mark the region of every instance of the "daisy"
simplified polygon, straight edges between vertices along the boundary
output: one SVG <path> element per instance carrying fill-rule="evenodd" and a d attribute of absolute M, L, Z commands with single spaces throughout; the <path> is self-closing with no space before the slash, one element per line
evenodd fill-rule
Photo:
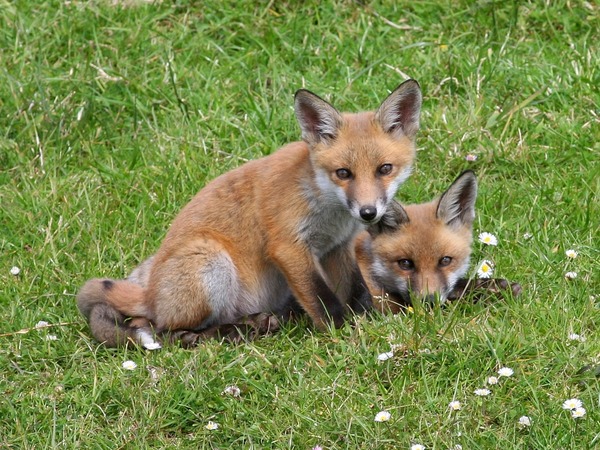
<path fill-rule="evenodd" d="M 579 418 L 583 417 L 586 413 L 586 412 L 585 408 L 581 407 L 580 407 L 573 409 L 571 412 L 572 417 L 575 418 Z"/>
<path fill-rule="evenodd" d="M 222 393 L 234 397 L 240 397 L 241 393 L 241 392 L 240 388 L 234 385 L 229 385 L 224 389 Z"/>
<path fill-rule="evenodd" d="M 473 162 L 477 160 L 477 155 L 471 154 L 467 154 L 465 158 L 467 162 Z"/>
<path fill-rule="evenodd" d="M 133 361 L 129 360 L 128 361 L 124 361 L 122 364 L 122 367 L 127 370 L 133 370 L 137 368 L 137 364 Z"/>
<path fill-rule="evenodd" d="M 391 418 L 391 414 L 387 411 L 381 411 L 377 413 L 374 419 L 375 422 L 386 422 L 390 420 Z"/>
<path fill-rule="evenodd" d="M 577 257 L 578 256 L 578 252 L 572 249 L 569 249 L 568 251 L 567 249 L 565 253 L 567 257 L 573 259 Z"/>
<path fill-rule="evenodd" d="M 490 278 L 493 274 L 494 270 L 492 261 L 485 260 L 481 262 L 477 271 L 479 278 Z"/>
<path fill-rule="evenodd" d="M 562 407 L 563 409 L 574 410 L 583 406 L 582 401 L 576 398 L 570 398 L 572 399 L 568 399 L 563 403 Z"/>
<path fill-rule="evenodd" d="M 480 389 L 476 389 L 474 392 L 475 395 L 480 396 L 487 396 L 491 394 L 491 392 L 489 389 L 481 388 Z"/>
<path fill-rule="evenodd" d="M 513 369 L 507 367 L 503 367 L 498 370 L 498 375 L 501 377 L 509 377 L 513 375 L 514 373 Z"/>
<path fill-rule="evenodd" d="M 570 272 L 568 272 L 564 275 L 566 279 L 573 279 L 577 278 L 577 273 L 572 271 Z"/>
<path fill-rule="evenodd" d="M 528 427 L 531 425 L 532 421 L 530 417 L 526 416 L 521 416 L 518 420 L 518 424 L 523 427 Z"/>
<path fill-rule="evenodd" d="M 217 430 L 219 427 L 218 423 L 211 421 L 210 421 L 205 425 L 205 429 L 210 430 Z"/>
<path fill-rule="evenodd" d="M 454 400 L 455 401 L 451 401 L 448 406 L 452 411 L 456 411 L 461 409 L 462 407 L 460 401 Z"/>
<path fill-rule="evenodd" d="M 20 271 L 20 268 L 16 266 L 14 266 L 10 269 L 10 273 L 14 276 L 15 276 L 19 275 Z"/>
<path fill-rule="evenodd" d="M 499 380 L 498 379 L 496 376 L 489 376 L 487 380 L 487 384 L 492 385 L 493 385 L 497 384 Z"/>
<path fill-rule="evenodd" d="M 420 444 L 413 444 L 410 448 L 410 450 L 424 450 L 427 448 L 424 445 Z"/>
<path fill-rule="evenodd" d="M 388 351 L 390 352 L 385 352 L 378 355 L 377 359 L 380 361 L 385 361 L 392 358 L 394 355 L 393 351 Z"/>
<path fill-rule="evenodd" d="M 49 326 L 49 323 L 45 321 L 40 321 L 38 322 L 37 322 L 34 328 L 37 329 L 39 329 L 44 328 Z"/>
<path fill-rule="evenodd" d="M 586 338 L 585 337 L 580 335 L 580 334 L 575 333 L 571 333 L 568 335 L 568 339 L 572 341 L 586 342 Z"/>
<path fill-rule="evenodd" d="M 486 232 L 481 232 L 478 237 L 480 242 L 487 245 L 496 246 L 498 243 L 497 237 L 494 235 L 490 233 Z"/>

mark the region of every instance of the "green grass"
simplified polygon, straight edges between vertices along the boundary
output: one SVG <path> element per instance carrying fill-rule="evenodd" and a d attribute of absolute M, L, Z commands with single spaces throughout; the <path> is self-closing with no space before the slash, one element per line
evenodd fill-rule
<path fill-rule="evenodd" d="M 466 449 L 591 449 L 600 447 L 600 383 L 591 372 L 577 373 L 584 365 L 599 365 L 600 253 L 600 109 L 600 9 L 595 2 L 568 1 L 542 2 L 251 2 L 35 1 L 0 0 L 0 403 L 0 448 L 245 448 L 406 449 L 416 443 L 443 450 L 459 444 Z M 405 202 L 424 202 L 440 192 L 466 167 L 476 170 L 480 185 L 475 232 L 490 231 L 500 238 L 497 248 L 475 244 L 474 261 L 490 257 L 496 264 L 496 276 L 520 282 L 525 290 L 519 298 L 475 305 L 464 303 L 403 316 L 359 318 L 355 326 L 318 334 L 305 322 L 270 337 L 238 346 L 208 342 L 193 351 L 171 347 L 158 352 L 104 348 L 93 341 L 73 299 L 84 280 L 95 276 L 122 277 L 157 248 L 175 214 L 209 179 L 300 137 L 291 106 L 296 88 L 307 87 L 345 110 L 373 109 L 407 74 L 422 83 L 424 101 L 416 171 L 398 194 Z M 472 393 L 503 365 L 516 372 L 496 385 L 487 399 Z M 575 421 L 560 405 L 571 396 L 583 400 L 587 415 Z M 400 344 L 393 359 L 378 363 L 376 355 Z M 221 393 L 232 383 L 242 388 L 239 399 Z M 516 423 L 523 414 L 532 417 L 533 426 L 521 430 Z M 379 410 L 391 411 L 390 422 L 374 423 Z M 447 403 L 459 399 L 464 408 L 450 414 Z M 40 319 L 58 326 L 41 330 L 32 329 Z M 138 363 L 134 372 L 120 368 L 125 359 Z M 572 331 L 588 338 L 583 342 L 567 340 Z M 580 253 L 573 261 L 565 257 L 565 250 L 573 248 Z M 203 428 L 210 419 L 220 425 L 214 432 Z M 564 280 L 567 270 L 579 273 L 576 280 Z M 18 277 L 9 274 L 13 265 L 22 269 Z M 477 154 L 477 162 L 466 162 L 466 154 Z"/>

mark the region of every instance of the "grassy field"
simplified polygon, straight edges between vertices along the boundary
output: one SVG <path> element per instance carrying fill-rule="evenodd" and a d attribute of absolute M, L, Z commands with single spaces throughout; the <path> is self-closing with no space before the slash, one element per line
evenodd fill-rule
<path fill-rule="evenodd" d="M 592 1 L 303 2 L 203 1 L 144 2 L 140 0 L 0 1 L 0 448 L 51 448 L 340 449 L 408 449 L 417 444 L 434 449 L 600 449 L 600 383 L 593 370 L 600 364 L 600 90 L 600 6 Z M 210 341 L 191 351 L 172 346 L 157 352 L 106 349 L 92 339 L 73 296 L 88 277 L 121 277 L 156 250 L 177 211 L 213 177 L 300 137 L 292 109 L 294 90 L 304 86 L 348 111 L 375 109 L 387 94 L 408 76 L 420 81 L 424 97 L 416 170 L 397 196 L 404 202 L 421 202 L 439 193 L 465 168 L 475 169 L 480 183 L 475 234 L 486 231 L 499 237 L 497 247 L 475 243 L 473 265 L 485 258 L 495 262 L 495 275 L 522 283 L 522 296 L 475 304 L 461 302 L 428 311 L 418 308 L 404 316 L 358 318 L 355 326 L 320 334 L 306 322 L 240 346 Z M 587 413 L 576 419 L 562 404 L 571 397 L 581 400 Z M 488 384 L 503 366 L 515 373 Z M 380 410 L 391 413 L 388 422 L 374 421 Z M 393 358 L 379 362 L 378 355 L 394 348 Z M 492 391 L 485 397 L 473 393 L 482 387 Z M 126 360 L 137 363 L 132 371 L 121 366 Z M 227 386 L 238 386 L 241 395 L 233 396 Z M 518 424 L 521 416 L 530 417 L 530 426 Z M 449 409 L 450 401 L 460 401 L 460 410 Z M 51 326 L 35 328 L 43 320 Z"/>

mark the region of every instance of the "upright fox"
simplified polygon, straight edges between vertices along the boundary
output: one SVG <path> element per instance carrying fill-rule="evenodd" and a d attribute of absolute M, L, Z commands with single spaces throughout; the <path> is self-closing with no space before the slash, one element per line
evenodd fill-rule
<path fill-rule="evenodd" d="M 197 331 L 238 321 L 245 316 L 261 313 L 276 314 L 287 309 L 293 297 L 320 330 L 331 324 L 341 327 L 347 310 L 359 312 L 369 309 L 372 303 L 354 256 L 354 239 L 359 232 L 382 218 L 400 185 L 410 174 L 415 155 L 415 136 L 419 127 L 421 92 L 417 82 L 409 79 L 391 93 L 375 112 L 340 113 L 333 106 L 307 90 L 299 90 L 295 97 L 295 111 L 302 133 L 302 141 L 289 144 L 271 155 L 248 163 L 217 178 L 204 187 L 179 213 L 154 257 L 141 264 L 127 280 L 92 279 L 83 286 L 77 297 L 79 310 L 88 318 L 93 335 L 108 346 L 120 345 L 132 339 L 144 345 L 153 344 L 148 324 L 158 333 L 179 330 Z"/>
<path fill-rule="evenodd" d="M 477 194 L 477 180 L 473 171 L 464 171 L 439 198 L 428 203 L 403 206 L 396 202 L 392 203 L 380 222 L 358 236 L 356 242 L 356 255 L 359 266 L 372 295 L 376 308 L 384 312 L 398 312 L 402 306 L 411 304 L 411 295 L 431 300 L 437 295 L 442 303 L 450 295 L 459 282 L 465 284 L 463 277 L 468 270 L 471 251 L 473 222 L 475 217 L 475 205 Z M 504 289 L 503 280 L 496 280 L 484 286 L 487 290 Z"/>

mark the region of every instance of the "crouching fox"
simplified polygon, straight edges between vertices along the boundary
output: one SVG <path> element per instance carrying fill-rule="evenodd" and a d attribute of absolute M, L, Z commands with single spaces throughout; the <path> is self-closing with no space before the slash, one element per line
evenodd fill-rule
<path fill-rule="evenodd" d="M 327 102 L 307 90 L 299 90 L 295 96 L 295 111 L 302 133 L 302 141 L 289 144 L 271 155 L 248 163 L 217 178 L 204 187 L 177 216 L 155 256 L 137 269 L 128 280 L 92 279 L 83 286 L 77 296 L 78 308 L 89 321 L 93 336 L 109 346 L 121 345 L 131 339 L 144 345 L 156 345 L 151 335 L 180 330 L 200 331 L 239 321 L 245 316 L 257 314 L 275 314 L 288 308 L 290 299 L 294 298 L 319 329 L 342 325 L 347 311 L 362 312 L 372 307 L 371 297 L 354 257 L 354 240 L 358 233 L 382 218 L 400 185 L 409 176 L 415 155 L 415 136 L 418 130 L 421 105 L 421 92 L 417 81 L 408 80 L 391 93 L 375 112 L 341 113 Z"/>
<path fill-rule="evenodd" d="M 396 202 L 392 203 L 381 221 L 360 234 L 356 241 L 356 256 L 362 274 L 373 297 L 376 308 L 383 312 L 397 313 L 403 306 L 410 305 L 412 295 L 431 301 L 437 297 L 441 302 L 461 297 L 470 291 L 476 294 L 497 294 L 511 288 L 513 295 L 518 295 L 522 288 L 516 283 L 511 283 L 501 279 L 489 279 L 469 280 L 464 277 L 468 270 L 472 246 L 473 223 L 475 216 L 475 205 L 477 194 L 477 180 L 473 171 L 464 171 L 439 198 L 428 203 L 403 206 Z"/>

